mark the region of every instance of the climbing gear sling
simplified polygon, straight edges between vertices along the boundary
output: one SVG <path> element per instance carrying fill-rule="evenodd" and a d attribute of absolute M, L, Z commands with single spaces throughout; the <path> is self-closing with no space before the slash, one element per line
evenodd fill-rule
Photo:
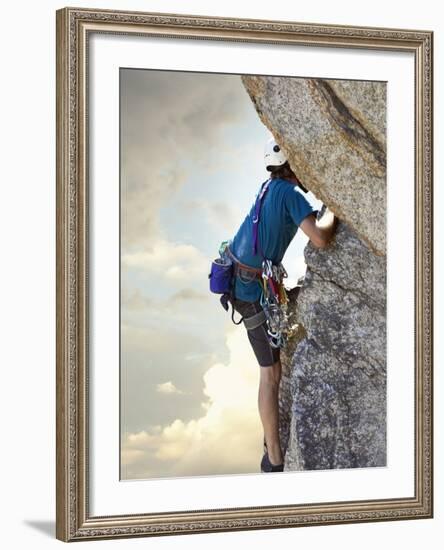
<path fill-rule="evenodd" d="M 287 309 L 288 297 L 282 280 L 287 277 L 287 273 L 282 263 L 274 264 L 271 260 L 266 258 L 260 245 L 259 238 L 259 224 L 261 217 L 262 205 L 272 180 L 270 178 L 263 183 L 255 204 L 253 223 L 252 237 L 253 255 L 259 253 L 262 258 L 261 281 L 261 291 L 260 303 L 263 309 L 267 325 L 267 332 L 270 344 L 273 347 L 279 348 L 285 346 L 288 330 L 288 322 Z"/>

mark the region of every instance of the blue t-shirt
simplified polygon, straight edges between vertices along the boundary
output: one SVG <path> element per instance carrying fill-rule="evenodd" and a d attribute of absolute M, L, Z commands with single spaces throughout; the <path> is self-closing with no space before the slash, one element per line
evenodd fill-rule
<path fill-rule="evenodd" d="M 255 202 L 232 240 L 230 247 L 234 255 L 243 263 L 252 267 L 260 268 L 263 260 L 261 253 L 268 259 L 277 264 L 282 261 L 286 250 L 297 231 L 299 225 L 306 216 L 315 211 L 302 193 L 298 186 L 284 179 L 274 178 L 271 182 L 262 203 L 258 228 L 258 243 L 257 254 L 253 254 L 253 220 L 255 212 Z M 247 282 L 236 276 L 234 288 L 234 294 L 237 299 L 253 302 L 259 299 L 261 294 L 261 288 L 257 279 Z"/>

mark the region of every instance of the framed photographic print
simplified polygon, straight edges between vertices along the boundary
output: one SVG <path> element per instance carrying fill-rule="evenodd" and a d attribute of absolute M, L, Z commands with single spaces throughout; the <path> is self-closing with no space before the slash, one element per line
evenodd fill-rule
<path fill-rule="evenodd" d="M 168 14 L 65 8 L 57 11 L 57 500 L 56 537 L 65 541 L 288 527 L 432 517 L 432 31 L 341 26 Z"/>

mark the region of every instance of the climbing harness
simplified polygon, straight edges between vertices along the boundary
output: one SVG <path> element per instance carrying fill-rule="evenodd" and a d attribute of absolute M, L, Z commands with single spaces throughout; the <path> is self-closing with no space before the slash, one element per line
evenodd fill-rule
<path fill-rule="evenodd" d="M 259 227 L 262 205 L 272 180 L 270 177 L 262 185 L 255 202 L 252 232 L 252 246 L 254 255 L 259 253 L 262 258 L 262 264 L 261 268 L 252 267 L 242 263 L 234 254 L 230 247 L 231 241 L 222 242 L 219 249 L 219 258 L 213 261 L 210 274 L 210 290 L 221 295 L 220 301 L 225 310 L 229 311 L 229 302 L 233 303 L 234 297 L 234 282 L 236 277 L 246 283 L 257 280 L 261 288 L 260 304 L 263 310 L 249 318 L 242 317 L 237 323 L 234 319 L 234 306 L 232 313 L 232 322 L 238 325 L 243 321 L 248 331 L 252 330 L 266 323 L 267 327 L 267 335 L 271 346 L 275 348 L 283 347 L 286 343 L 289 325 L 287 311 L 288 297 L 283 281 L 287 277 L 287 273 L 282 263 L 275 264 L 264 256 L 259 241 Z"/>

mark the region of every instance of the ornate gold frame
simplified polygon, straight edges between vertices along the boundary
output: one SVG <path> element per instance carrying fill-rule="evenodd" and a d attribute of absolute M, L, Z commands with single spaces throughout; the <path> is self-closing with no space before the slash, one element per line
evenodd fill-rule
<path fill-rule="evenodd" d="M 432 58 L 433 32 L 426 31 L 311 24 L 288 22 L 70 8 L 57 10 L 57 250 L 56 443 L 56 537 L 62 541 L 272 528 L 371 521 L 430 518 L 433 512 L 432 469 L 432 284 L 432 210 Z M 272 43 L 305 44 L 312 46 L 345 47 L 413 52 L 415 60 L 415 331 L 415 498 L 294 505 L 117 516 L 91 517 L 88 508 L 88 342 L 87 333 L 88 275 L 87 132 L 86 76 L 88 35 L 93 32 L 166 36 L 198 39 Z"/>

